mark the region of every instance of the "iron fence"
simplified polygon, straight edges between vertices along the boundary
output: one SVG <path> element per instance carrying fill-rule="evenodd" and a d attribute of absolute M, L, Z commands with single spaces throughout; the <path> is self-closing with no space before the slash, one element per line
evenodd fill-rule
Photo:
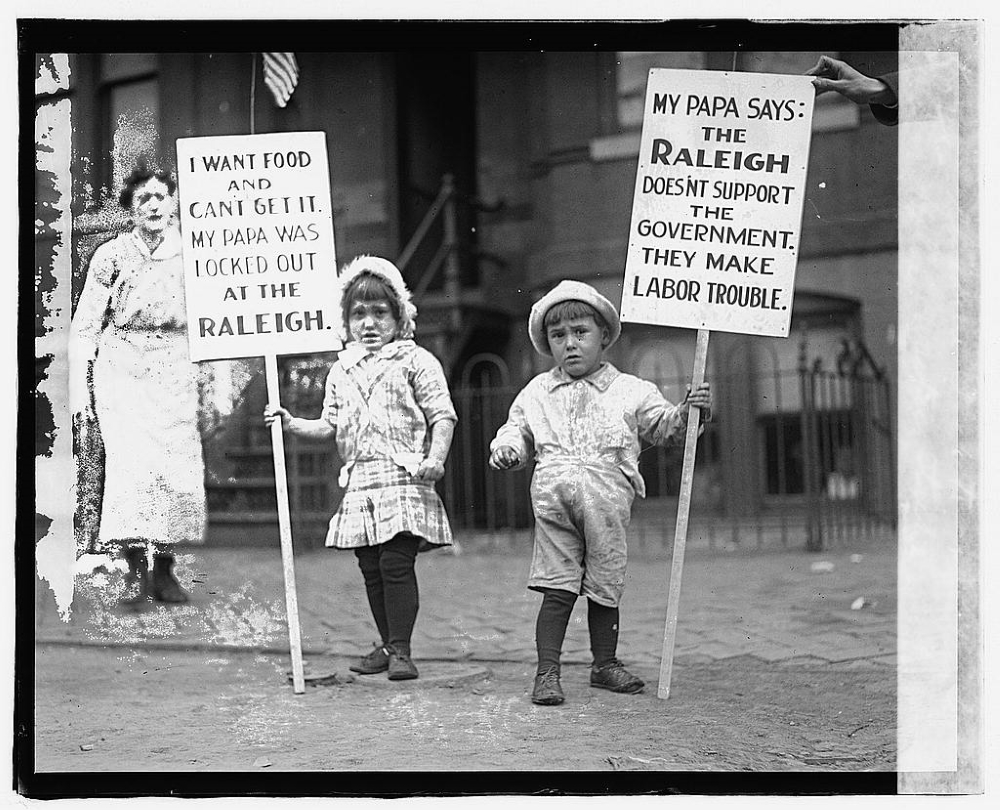
<path fill-rule="evenodd" d="M 737 368 L 712 376 L 716 414 L 699 440 L 688 534 L 689 543 L 718 548 L 778 546 L 821 549 L 889 536 L 895 528 L 895 489 L 890 388 L 884 376 L 828 370 L 805 366 L 754 373 Z M 528 493 L 531 469 L 500 473 L 488 467 L 489 445 L 518 391 L 502 358 L 486 354 L 472 357 L 453 382 L 452 396 L 459 419 L 445 475 L 438 487 L 458 539 L 499 548 L 530 546 L 531 507 Z M 274 497 L 269 438 L 260 418 L 266 394 L 258 380 L 248 388 L 227 429 L 216 435 L 210 464 L 209 507 L 215 525 L 236 529 L 274 522 Z M 294 533 L 298 543 L 321 544 L 328 519 L 343 496 L 336 483 L 340 463 L 332 443 L 289 439 L 286 446 Z M 630 538 L 638 549 L 654 552 L 671 548 L 681 472 L 681 448 L 643 447 L 639 466 L 647 486 L 647 499 L 635 502 Z M 282 400 L 297 416 L 319 417 L 329 358 L 287 358 L 282 361 Z M 677 399 L 686 381 L 676 376 L 655 381 L 668 399 Z"/>

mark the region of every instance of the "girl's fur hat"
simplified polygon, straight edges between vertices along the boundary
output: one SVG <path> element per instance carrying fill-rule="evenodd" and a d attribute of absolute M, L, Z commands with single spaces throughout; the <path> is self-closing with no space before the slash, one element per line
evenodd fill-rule
<path fill-rule="evenodd" d="M 412 339 L 414 335 L 417 310 L 411 299 L 411 294 L 400 272 L 392 262 L 379 257 L 363 255 L 357 257 L 345 266 L 340 276 L 341 292 L 340 308 L 343 308 L 343 296 L 353 281 L 364 273 L 370 274 L 385 282 L 397 301 L 400 314 L 397 335 L 397 339 Z M 351 338 L 346 332 L 345 326 L 341 323 L 341 338 L 345 343 Z"/>

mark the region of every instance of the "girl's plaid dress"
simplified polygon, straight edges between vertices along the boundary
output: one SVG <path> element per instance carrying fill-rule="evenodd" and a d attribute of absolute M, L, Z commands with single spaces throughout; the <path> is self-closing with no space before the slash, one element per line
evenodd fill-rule
<path fill-rule="evenodd" d="M 384 543 L 400 532 L 408 531 L 423 538 L 422 548 L 452 544 L 452 534 L 445 509 L 432 483 L 412 477 L 430 447 L 430 427 L 442 420 L 458 421 L 441 364 L 431 353 L 409 340 L 397 340 L 372 354 L 353 343 L 342 352 L 327 377 L 323 417 L 336 427 L 336 443 L 344 463 L 339 484 L 347 489 L 339 509 L 331 520 L 325 545 L 340 548 L 353 548 Z"/>

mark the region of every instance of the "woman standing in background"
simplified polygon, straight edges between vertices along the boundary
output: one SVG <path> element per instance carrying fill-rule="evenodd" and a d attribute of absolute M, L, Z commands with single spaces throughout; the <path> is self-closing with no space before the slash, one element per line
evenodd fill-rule
<path fill-rule="evenodd" d="M 105 447 L 104 484 L 99 539 L 100 551 L 125 557 L 129 566 L 127 604 L 140 605 L 150 601 L 181 603 L 189 600 L 173 573 L 175 545 L 204 543 L 206 513 L 202 448 L 198 427 L 197 367 L 188 358 L 180 233 L 175 223 L 175 182 L 169 173 L 138 164 L 126 179 L 118 201 L 131 216 L 132 228 L 99 247 L 93 255 L 70 332 L 70 405 L 78 427 L 98 422 Z"/>

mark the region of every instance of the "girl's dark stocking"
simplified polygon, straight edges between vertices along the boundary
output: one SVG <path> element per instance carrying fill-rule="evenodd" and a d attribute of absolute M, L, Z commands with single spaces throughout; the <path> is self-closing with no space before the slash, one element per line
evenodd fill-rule
<path fill-rule="evenodd" d="M 367 546 L 355 549 L 355 555 L 364 578 L 366 591 L 371 611 L 383 645 L 389 643 L 389 632 L 381 570 L 379 564 L 380 546 Z"/>
<path fill-rule="evenodd" d="M 380 547 L 379 566 L 383 591 L 388 643 L 402 655 L 410 655 L 410 641 L 419 606 L 419 596 L 415 570 L 415 561 L 421 541 L 419 537 L 408 532 L 401 532 Z"/>

